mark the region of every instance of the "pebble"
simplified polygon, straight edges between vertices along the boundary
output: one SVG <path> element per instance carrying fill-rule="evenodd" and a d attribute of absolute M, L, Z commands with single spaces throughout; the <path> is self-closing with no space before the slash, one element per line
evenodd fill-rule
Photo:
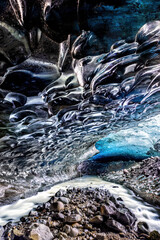
<path fill-rule="evenodd" d="M 65 222 L 72 223 L 77 223 L 81 221 L 82 219 L 80 215 L 76 214 L 71 214 L 73 215 L 70 215 L 65 218 Z"/>
<path fill-rule="evenodd" d="M 64 211 L 64 204 L 62 202 L 58 201 L 53 203 L 52 203 L 50 207 L 51 211 L 55 211 L 60 212 Z"/>
<path fill-rule="evenodd" d="M 99 240 L 108 240 L 108 238 L 106 234 L 104 233 L 99 233 L 96 235 L 96 239 Z"/>
<path fill-rule="evenodd" d="M 90 223 L 97 224 L 101 224 L 103 221 L 103 216 L 99 215 L 95 216 L 94 217 L 90 219 Z"/>
<path fill-rule="evenodd" d="M 79 233 L 79 230 L 76 228 L 71 228 L 70 235 L 72 237 L 77 237 Z"/>
<path fill-rule="evenodd" d="M 71 226 L 69 225 L 65 225 L 63 229 L 64 232 L 68 234 L 69 234 L 71 230 Z"/>
<path fill-rule="evenodd" d="M 53 235 L 50 230 L 49 227 L 45 226 L 47 225 L 41 224 L 35 223 L 37 224 L 34 224 L 31 226 L 32 230 L 30 232 L 30 239 L 35 240 L 51 240 L 53 239 Z"/>
<path fill-rule="evenodd" d="M 59 200 L 65 204 L 68 204 L 69 203 L 69 199 L 64 197 L 60 197 Z"/>
<path fill-rule="evenodd" d="M 101 209 L 101 213 L 102 215 L 107 217 L 111 215 L 115 214 L 115 210 L 111 207 L 113 206 L 108 206 L 104 204 L 103 204 L 100 209 Z"/>
<path fill-rule="evenodd" d="M 65 216 L 65 215 L 60 212 L 58 213 L 54 213 L 52 216 L 53 219 L 60 220 L 64 220 Z"/>
<path fill-rule="evenodd" d="M 22 231 L 17 229 L 18 228 L 14 228 L 13 230 L 13 234 L 18 237 L 19 237 L 23 236 L 23 232 Z"/>

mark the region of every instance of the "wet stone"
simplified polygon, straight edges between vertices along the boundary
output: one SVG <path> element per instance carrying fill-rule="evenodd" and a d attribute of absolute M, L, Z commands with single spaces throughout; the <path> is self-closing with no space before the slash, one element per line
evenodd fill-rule
<path fill-rule="evenodd" d="M 135 215 L 130 212 L 130 211 L 122 209 L 118 209 L 118 211 L 116 213 L 116 217 L 119 221 L 120 222 L 124 224 L 125 225 L 129 225 L 129 226 L 134 224 L 136 220 Z"/>
<path fill-rule="evenodd" d="M 67 204 L 69 203 L 69 199 L 64 197 L 60 197 L 59 199 L 62 203 Z"/>
<path fill-rule="evenodd" d="M 65 222 L 70 223 L 76 223 L 80 222 L 82 218 L 81 217 L 79 214 L 74 214 L 70 215 L 65 218 Z"/>
<path fill-rule="evenodd" d="M 156 231 L 152 231 L 149 235 L 148 239 L 151 240 L 160 240 L 160 233 L 159 233 Z"/>
<path fill-rule="evenodd" d="M 56 202 L 51 204 L 50 209 L 52 211 L 63 212 L 64 210 L 64 204 L 62 202 L 58 201 Z"/>
<path fill-rule="evenodd" d="M 55 195 L 55 197 L 59 197 L 63 196 L 66 192 L 66 190 L 64 190 L 60 189 Z"/>
<path fill-rule="evenodd" d="M 70 235 L 72 237 L 77 237 L 79 233 L 79 230 L 76 228 L 71 228 Z"/>
<path fill-rule="evenodd" d="M 120 196 L 119 198 L 118 196 L 117 201 L 123 202 L 123 200 Z"/>
<path fill-rule="evenodd" d="M 14 236 L 17 237 L 22 237 L 23 236 L 23 232 L 22 231 L 17 229 L 18 228 L 14 228 L 13 231 Z"/>
<path fill-rule="evenodd" d="M 0 239 L 1 239 L 4 232 L 4 228 L 2 227 L 0 227 Z"/>
<path fill-rule="evenodd" d="M 90 223 L 97 224 L 101 224 L 103 221 L 103 217 L 100 215 L 98 215 L 90 219 Z"/>
<path fill-rule="evenodd" d="M 112 206 L 108 206 L 104 204 L 101 206 L 101 214 L 104 216 L 108 217 L 113 215 L 114 213 L 115 215 L 115 210 Z"/>
<path fill-rule="evenodd" d="M 54 213 L 52 216 L 53 219 L 60 220 L 64 220 L 65 216 L 64 214 L 60 213 Z"/>
<path fill-rule="evenodd" d="M 71 226 L 69 225 L 65 225 L 63 229 L 63 231 L 67 234 L 69 234 L 71 230 Z"/>
<path fill-rule="evenodd" d="M 137 227 L 138 227 L 138 231 L 141 233 L 145 233 L 148 234 L 149 232 L 149 225 L 148 227 L 147 223 L 143 222 L 138 222 Z"/>
<path fill-rule="evenodd" d="M 119 233 L 122 232 L 126 232 L 126 230 L 124 226 L 120 223 L 119 222 L 112 219 L 108 219 L 105 223 L 106 225 L 109 229 Z"/>
<path fill-rule="evenodd" d="M 50 221 L 48 222 L 49 226 L 50 227 L 60 227 L 61 224 L 57 221 Z"/>
<path fill-rule="evenodd" d="M 65 238 L 69 237 L 68 236 L 66 233 L 62 232 L 59 232 L 61 233 L 59 234 Z"/>
<path fill-rule="evenodd" d="M 96 235 L 96 239 L 99 240 L 108 240 L 108 238 L 106 234 L 104 233 L 99 233 Z"/>
<path fill-rule="evenodd" d="M 40 205 L 34 211 L 38 213 L 38 215 L 25 217 L 25 221 L 16 223 L 16 225 L 11 226 L 11 225 L 5 228 L 5 234 L 8 234 L 11 230 L 13 233 L 14 227 L 18 229 L 17 234 L 22 231 L 24 239 L 26 240 L 28 235 L 28 229 L 32 240 L 36 239 L 40 240 L 44 240 L 43 237 L 45 233 L 45 240 L 52 239 L 71 239 L 79 240 L 94 239 L 119 239 L 121 238 L 135 240 L 141 239 L 142 233 L 136 232 L 135 233 L 136 225 L 135 221 L 131 221 L 129 226 L 122 222 L 120 218 L 116 218 L 116 214 L 111 215 L 108 210 L 107 216 L 101 214 L 100 209 L 103 205 L 106 206 L 114 207 L 115 213 L 117 213 L 120 211 L 130 216 L 129 219 L 133 217 L 132 213 L 123 205 L 118 204 L 114 197 L 106 190 L 95 188 L 86 188 L 82 189 L 70 188 L 64 192 L 60 191 L 54 196 L 45 204 Z M 92 206 L 96 206 L 95 212 L 91 215 L 88 215 L 88 209 Z M 69 199 L 69 203 L 65 204 L 60 201 L 60 197 L 61 199 L 65 198 Z M 81 215 L 76 213 L 77 212 L 77 208 L 81 211 Z M 58 212 L 62 210 L 63 208 L 63 212 Z M 54 210 L 51 208 L 54 207 Z"/>
<path fill-rule="evenodd" d="M 28 214 L 31 216 L 38 216 L 38 212 L 36 211 L 32 211 Z"/>
<path fill-rule="evenodd" d="M 48 227 L 43 224 L 33 224 L 31 227 L 30 235 L 30 239 L 35 240 L 51 240 L 53 239 L 53 235 Z"/>

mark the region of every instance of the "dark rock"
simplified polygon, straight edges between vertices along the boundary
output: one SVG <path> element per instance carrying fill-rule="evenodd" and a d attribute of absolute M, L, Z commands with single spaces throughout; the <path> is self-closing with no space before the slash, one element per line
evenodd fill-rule
<path fill-rule="evenodd" d="M 96 239 L 99 240 L 108 240 L 108 238 L 106 234 L 104 233 L 100 233 L 96 234 Z"/>
<path fill-rule="evenodd" d="M 112 206 L 108 206 L 104 204 L 101 206 L 101 214 L 104 216 L 108 217 L 113 215 L 117 212 L 115 210 Z"/>
<path fill-rule="evenodd" d="M 64 190 L 60 189 L 55 195 L 55 197 L 64 197 L 62 196 L 66 194 L 66 190 Z"/>
<path fill-rule="evenodd" d="M 28 214 L 31 216 L 38 216 L 38 212 L 36 211 L 32 211 Z"/>
<path fill-rule="evenodd" d="M 142 236 L 131 230 L 136 229 L 135 222 L 133 225 L 127 226 L 122 225 L 119 220 L 113 219 L 110 215 L 109 217 L 101 216 L 99 210 L 103 203 L 104 206 L 104 202 L 110 206 L 115 207 L 116 212 L 120 207 L 126 209 L 124 205 L 116 205 L 116 201 L 114 197 L 109 193 L 109 191 L 97 188 L 88 188 L 82 189 L 70 188 L 65 191 L 61 190 L 54 196 L 45 204 L 39 206 L 38 212 L 36 208 L 35 210 L 39 215 L 33 214 L 34 216 L 29 215 L 25 221 L 17 223 L 12 226 L 10 225 L 7 230 L 5 227 L 6 235 L 10 229 L 11 230 L 18 229 L 17 234 L 24 234 L 21 236 L 27 237 L 32 235 L 32 239 L 36 239 L 43 240 L 43 234 L 49 234 L 49 238 L 51 236 L 47 229 L 49 229 L 53 235 L 55 239 L 67 239 L 80 237 L 87 239 L 102 239 L 107 240 L 114 236 L 114 239 L 119 239 L 120 235 L 125 238 L 135 240 L 140 238 L 137 237 Z M 65 198 L 70 199 L 69 203 L 64 205 L 64 209 L 63 214 L 59 212 L 55 212 L 49 207 L 55 205 L 57 210 L 57 204 L 61 199 Z M 91 207 L 92 206 L 96 206 L 97 210 L 95 213 L 88 216 L 86 214 Z M 76 214 L 78 208 L 81 212 L 80 214 Z M 44 228 L 45 225 L 49 226 L 49 228 Z"/>
<path fill-rule="evenodd" d="M 58 220 L 62 220 L 63 221 L 65 217 L 64 214 L 60 213 L 56 213 L 52 215 L 52 218 Z"/>
<path fill-rule="evenodd" d="M 122 223 L 122 224 L 126 226 L 126 225 L 133 226 L 136 220 L 136 218 L 134 214 L 132 213 L 127 209 L 121 208 L 123 209 L 118 209 L 117 213 L 116 211 L 116 216 L 115 216 L 118 221 Z"/>
<path fill-rule="evenodd" d="M 62 238 L 65 239 L 69 236 L 65 233 L 63 232 L 60 232 L 60 237 L 64 237 Z"/>
<path fill-rule="evenodd" d="M 159 173 L 158 169 L 160 164 L 160 158 L 158 157 L 152 157 L 142 161 L 142 162 L 131 167 L 127 169 L 128 173 L 126 179 L 126 175 L 124 175 L 123 170 L 121 171 L 115 172 L 110 174 L 110 173 L 107 174 L 107 178 L 105 177 L 106 182 L 107 181 L 111 181 L 124 184 L 125 185 L 131 189 L 138 195 L 148 202 L 148 203 L 160 206 L 159 191 L 159 183 L 158 185 L 157 180 L 159 177 Z"/>
<path fill-rule="evenodd" d="M 82 219 L 80 215 L 78 214 L 71 214 L 73 215 L 69 215 L 65 218 L 65 222 L 70 223 L 76 223 L 81 222 L 81 218 Z"/>
<path fill-rule="evenodd" d="M 105 223 L 108 229 L 112 230 L 112 231 L 120 233 L 120 232 L 124 232 L 125 234 L 126 230 L 125 227 L 120 223 L 112 219 L 108 219 Z"/>
<path fill-rule="evenodd" d="M 149 227 L 147 223 L 145 222 L 138 222 L 137 227 L 139 232 L 142 233 L 148 234 L 149 232 Z"/>
<path fill-rule="evenodd" d="M 61 227 L 61 223 L 57 221 L 49 221 L 49 227 L 54 228 L 52 227 L 56 228 L 54 227 L 58 228 Z"/>
<path fill-rule="evenodd" d="M 119 198 L 118 196 L 117 201 L 119 201 L 123 202 L 123 200 L 120 196 Z"/>
<path fill-rule="evenodd" d="M 123 233 L 119 233 L 120 237 L 125 237 L 125 233 L 121 232 Z"/>
<path fill-rule="evenodd" d="M 156 231 L 152 231 L 149 235 L 148 239 L 151 240 L 160 240 L 160 233 L 159 233 Z"/>
<path fill-rule="evenodd" d="M 89 220 L 91 222 L 89 223 L 96 224 L 101 224 L 103 221 L 103 217 L 100 215 L 96 215 L 98 216 L 95 216 Z"/>
<path fill-rule="evenodd" d="M 52 203 L 50 207 L 50 209 L 51 211 L 62 212 L 64 211 L 64 204 L 62 202 L 58 201 L 53 203 Z"/>

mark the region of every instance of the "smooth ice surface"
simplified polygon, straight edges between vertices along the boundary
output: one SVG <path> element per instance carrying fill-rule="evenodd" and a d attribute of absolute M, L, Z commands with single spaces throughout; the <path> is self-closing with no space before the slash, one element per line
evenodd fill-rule
<path fill-rule="evenodd" d="M 151 118 L 138 124 L 138 126 L 117 131 L 118 132 L 111 133 L 106 137 L 98 141 L 95 145 L 95 147 L 101 152 L 92 158 L 92 160 L 100 160 L 105 159 L 103 160 L 109 161 L 114 159 L 131 160 L 138 160 L 147 158 L 151 156 L 160 156 L 160 152 L 155 149 L 154 146 L 159 139 L 160 118 L 160 114 L 156 116 Z"/>

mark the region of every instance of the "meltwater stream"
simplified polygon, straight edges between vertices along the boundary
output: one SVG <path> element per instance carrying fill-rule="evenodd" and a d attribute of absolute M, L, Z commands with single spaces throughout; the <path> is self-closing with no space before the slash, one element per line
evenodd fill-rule
<path fill-rule="evenodd" d="M 120 185 L 104 181 L 98 177 L 94 176 L 85 176 L 80 178 L 79 178 L 56 185 L 47 191 L 43 192 L 40 192 L 36 195 L 29 198 L 19 200 L 15 203 L 6 206 L 0 207 L 0 225 L 5 225 L 8 221 L 12 221 L 16 222 L 23 216 L 27 215 L 31 210 L 41 203 L 47 202 L 57 191 L 61 189 L 65 189 L 68 187 L 78 187 L 82 188 L 87 187 L 108 189 L 115 197 L 121 197 L 126 207 L 133 211 L 139 221 L 143 221 L 147 222 L 151 231 L 155 230 L 159 231 L 160 229 L 159 223 L 160 219 L 160 209 L 154 207 L 149 204 L 145 203 L 142 199 L 138 197 L 131 191 L 125 188 Z"/>
<path fill-rule="evenodd" d="M 159 210 L 141 200 L 131 192 L 121 186 L 103 181 L 96 177 L 88 177 L 76 178 L 82 175 L 93 174 L 95 170 L 97 175 L 103 171 L 107 172 L 111 169 L 110 164 L 115 165 L 119 161 L 123 162 L 123 168 L 130 160 L 138 161 L 151 156 L 160 156 L 160 116 L 159 112 L 160 102 L 160 86 L 159 82 L 160 68 L 159 44 L 160 40 L 160 21 L 155 21 L 147 24 L 141 28 L 132 43 L 124 41 L 119 41 L 112 46 L 109 52 L 93 56 L 84 56 L 80 59 L 73 59 L 73 69 L 71 74 L 58 74 L 57 67 L 52 65 L 51 82 L 45 89 L 38 89 L 38 96 L 27 96 L 30 91 L 30 85 L 34 84 L 33 90 L 37 90 L 36 84 L 41 80 L 45 82 L 49 70 L 40 61 L 28 60 L 23 66 L 21 65 L 8 70 L 4 77 L 2 87 L 7 88 L 9 82 L 16 89 L 7 89 L 16 91 L 22 88 L 24 96 L 21 96 L 25 103 L 20 106 L 22 98 L 19 103 L 19 96 L 16 92 L 16 102 L 15 95 L 2 92 L 0 119 L 0 149 L 1 153 L 0 158 L 0 203 L 4 205 L 0 207 L 0 226 L 11 220 L 16 221 L 21 217 L 25 215 L 39 203 L 47 201 L 51 195 L 61 188 L 65 188 L 69 185 L 76 186 L 81 186 L 103 187 L 109 189 L 111 193 L 122 198 L 126 206 L 132 210 L 140 221 L 144 221 L 149 224 L 150 230 L 159 229 Z M 41 65 L 43 72 L 37 73 L 25 68 L 37 62 Z M 82 40 L 92 41 L 92 33 L 81 35 Z M 72 46 L 83 51 L 83 45 L 77 42 Z M 18 87 L 16 80 L 25 78 Z M 35 64 L 34 70 L 38 71 Z"/>
<path fill-rule="evenodd" d="M 146 24 L 139 30 L 132 43 L 125 41 L 119 41 L 112 45 L 109 51 L 102 54 L 96 52 L 97 56 L 83 56 L 79 59 L 74 56 L 72 60 L 72 72 L 60 74 L 56 65 L 52 64 L 46 64 L 39 60 L 32 58 L 8 70 L 3 78 L 2 92 L 0 119 L 0 152 L 0 183 L 2 191 L 1 203 L 15 200 L 17 196 L 27 197 L 52 186 L 53 184 L 79 176 L 81 172 L 86 172 L 86 161 L 97 163 L 102 158 L 107 167 L 109 161 L 124 161 L 124 165 L 129 160 L 137 161 L 147 157 L 160 155 L 159 144 L 160 114 L 159 116 L 160 97 L 159 76 L 160 68 L 159 61 L 160 21 L 154 21 Z M 81 39 L 88 42 L 95 41 L 91 33 L 82 34 Z M 72 51 L 83 50 L 83 42 L 75 41 Z M 27 96 L 17 93 L 5 92 L 3 88 L 8 86 L 12 87 L 7 91 L 19 91 Z M 32 96 L 27 94 L 31 87 L 35 90 Z M 41 85 L 41 81 L 48 85 L 44 90 Z M 36 85 L 41 86 L 39 90 Z M 50 83 L 46 82 L 46 77 Z"/>

